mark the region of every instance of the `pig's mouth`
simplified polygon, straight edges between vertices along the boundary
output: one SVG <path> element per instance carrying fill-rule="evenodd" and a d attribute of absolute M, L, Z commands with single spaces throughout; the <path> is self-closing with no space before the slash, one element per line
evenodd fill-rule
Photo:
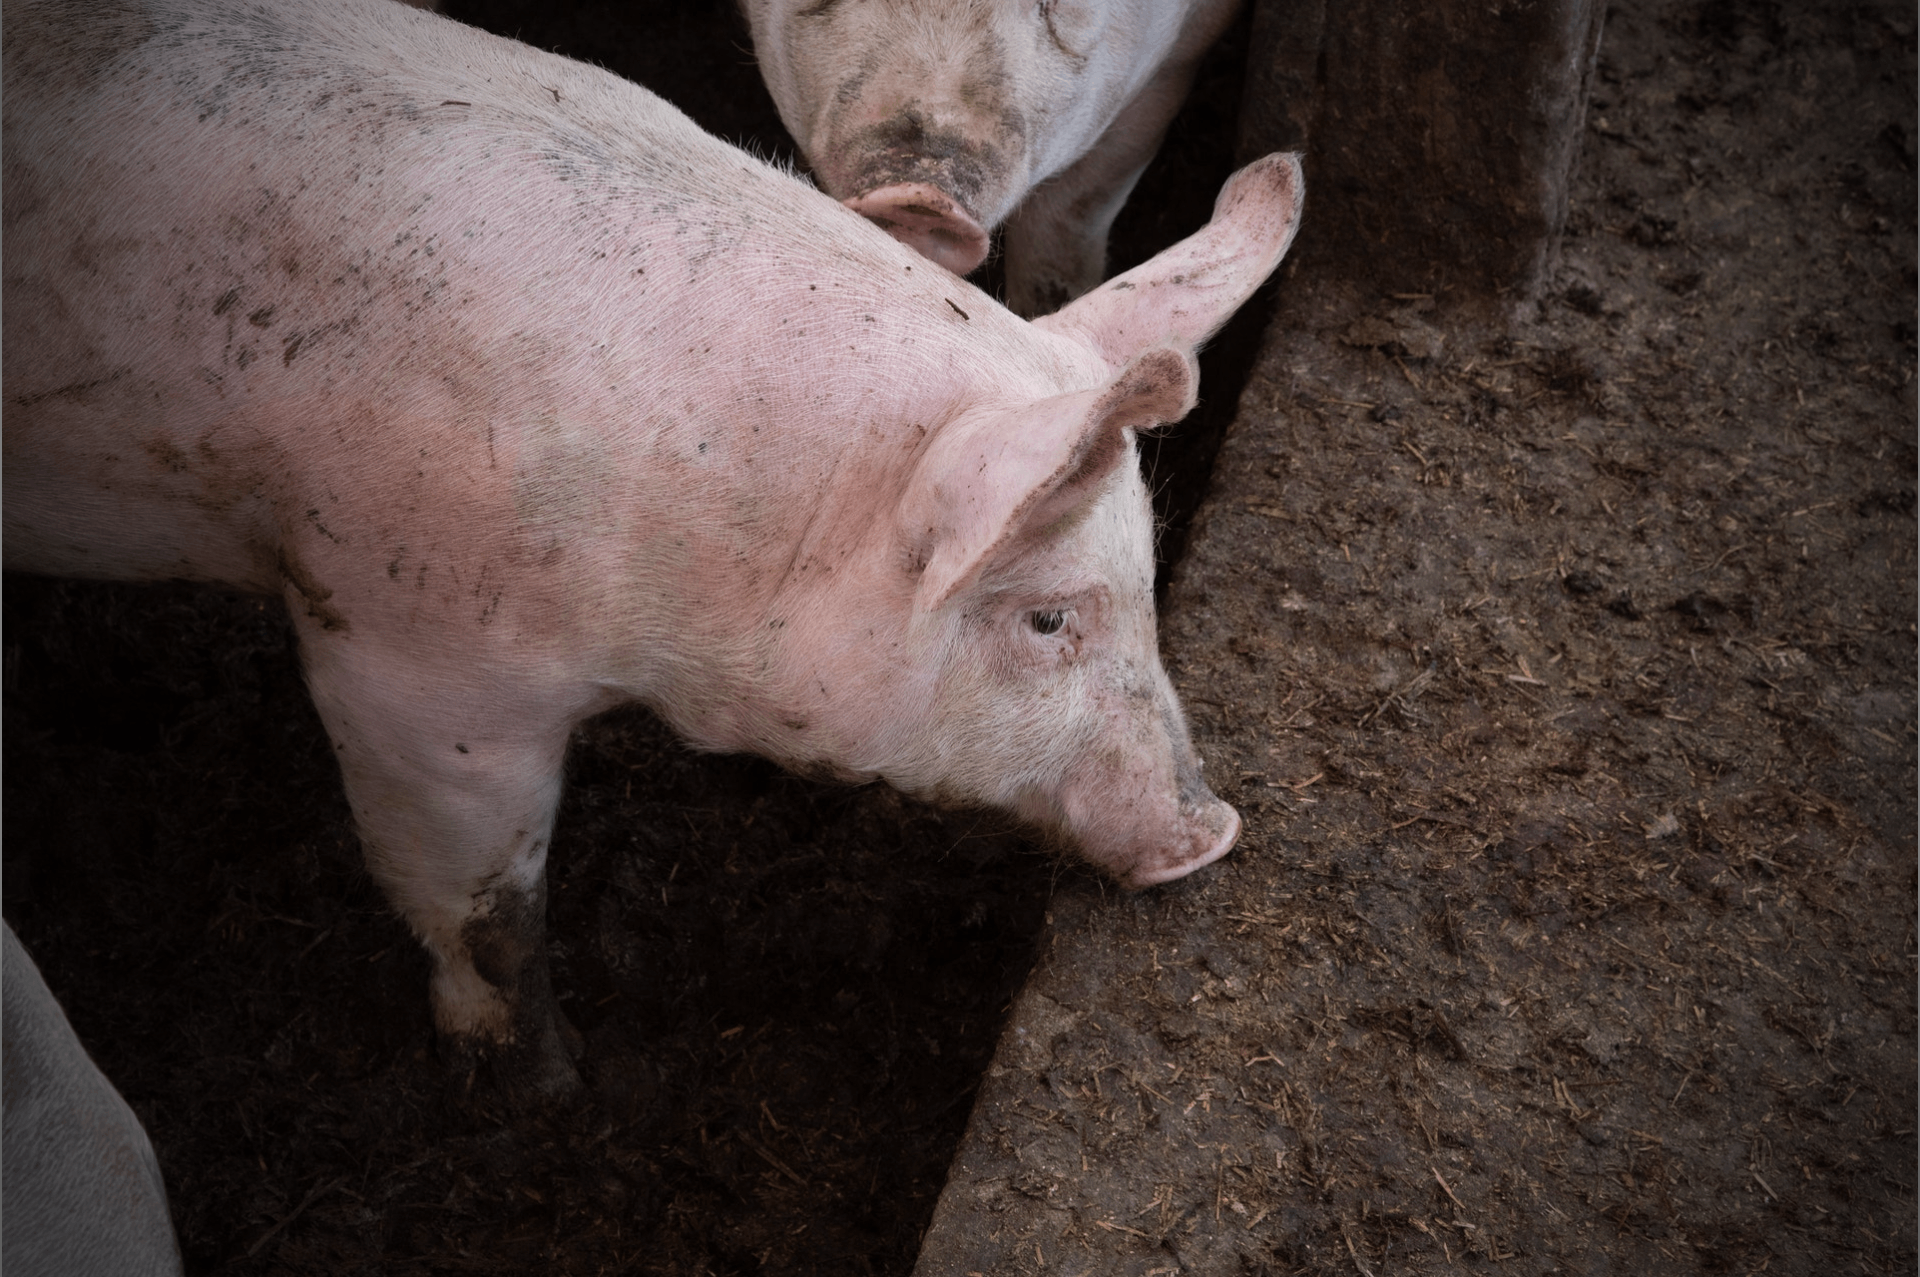
<path fill-rule="evenodd" d="M 988 233 L 957 201 L 935 186 L 921 182 L 906 182 L 880 187 L 842 202 L 926 258 L 961 276 L 978 267 L 988 254 Z"/>

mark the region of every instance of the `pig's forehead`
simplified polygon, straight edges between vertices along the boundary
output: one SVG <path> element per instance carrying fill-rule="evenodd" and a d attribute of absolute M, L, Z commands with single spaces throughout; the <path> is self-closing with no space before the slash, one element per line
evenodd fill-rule
<path fill-rule="evenodd" d="M 1150 587 L 1153 568 L 1153 515 L 1136 453 L 1118 466 L 1097 495 L 1036 538 L 1014 566 L 1014 573 L 1024 575 L 1029 583 L 1070 591 L 1100 585 L 1125 595 L 1144 585 Z"/>

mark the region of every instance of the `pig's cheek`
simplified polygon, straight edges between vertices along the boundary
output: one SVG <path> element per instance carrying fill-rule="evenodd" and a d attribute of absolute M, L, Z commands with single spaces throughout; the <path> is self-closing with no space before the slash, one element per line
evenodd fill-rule
<path fill-rule="evenodd" d="M 1152 822 L 1143 800 L 1151 783 L 1150 769 L 1139 767 L 1139 760 L 1110 743 L 1088 752 L 1071 767 L 1055 803 L 1060 828 L 1077 847 L 1082 858 L 1113 877 L 1129 884 L 1139 865 L 1140 856 L 1134 842 L 1140 829 Z"/>
<path fill-rule="evenodd" d="M 1067 827 L 1087 859 L 1133 888 L 1176 878 L 1224 854 L 1232 842 L 1225 825 L 1238 822 L 1199 779 L 1197 760 L 1188 755 L 1185 734 L 1168 714 L 1152 680 L 1125 677 L 1093 697 L 1099 744 L 1070 767 L 1061 789 L 1060 805 Z"/>
<path fill-rule="evenodd" d="M 1092 859 L 1118 874 L 1127 866 L 1113 862 L 1101 850 L 1115 843 L 1114 833 L 1135 826 L 1140 798 L 1152 787 L 1153 775 L 1149 752 L 1141 746 L 1124 690 L 1086 685 L 1094 680 L 1073 678 L 1069 668 L 1049 683 L 1060 744 L 1071 753 L 1061 760 L 1063 778 L 1054 804 L 1058 819 Z"/>

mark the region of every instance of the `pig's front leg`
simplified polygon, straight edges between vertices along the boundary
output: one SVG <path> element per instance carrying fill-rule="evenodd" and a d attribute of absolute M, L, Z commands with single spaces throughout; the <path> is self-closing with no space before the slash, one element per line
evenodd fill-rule
<path fill-rule="evenodd" d="M 561 703 L 470 654 L 443 652 L 438 660 L 423 659 L 409 643 L 383 643 L 378 635 L 323 630 L 297 608 L 310 690 L 333 743 L 370 871 L 432 956 L 432 1004 L 442 1057 L 463 1074 L 485 1063 L 510 1099 L 542 1101 L 568 1097 L 581 1085 L 571 1060 L 579 1037 L 558 1013 L 550 986 L 544 936 L 546 854 L 562 786 L 564 749 L 573 718 Z"/>
<path fill-rule="evenodd" d="M 1009 309 L 1029 318 L 1053 312 L 1098 285 L 1104 279 L 1108 237 L 1114 220 L 1159 147 L 1166 130 L 1188 92 L 1199 65 L 1197 60 L 1164 66 L 1141 92 L 1127 104 L 1091 150 L 1057 175 L 1037 185 L 1021 202 L 1005 223 L 1003 243 Z"/>

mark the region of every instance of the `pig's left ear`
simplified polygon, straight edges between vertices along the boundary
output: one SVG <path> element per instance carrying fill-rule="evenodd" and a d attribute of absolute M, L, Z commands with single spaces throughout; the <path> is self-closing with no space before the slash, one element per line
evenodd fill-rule
<path fill-rule="evenodd" d="M 1190 353 L 1163 348 L 1142 354 L 1105 386 L 1019 405 L 970 411 L 942 428 L 927 449 L 902 499 L 900 518 L 911 566 L 921 572 L 915 600 L 925 611 L 937 609 L 978 578 L 985 568 L 1028 547 L 1102 491 L 1115 470 L 1131 455 L 1128 432 L 1180 419 L 1196 399 L 1197 373 Z"/>
<path fill-rule="evenodd" d="M 1124 367 L 1142 351 L 1165 346 L 1190 351 L 1219 329 L 1282 261 L 1298 229 L 1304 196 L 1304 178 L 1298 153 L 1273 153 L 1231 175 L 1218 196 L 1212 219 L 1201 230 L 1048 316 L 1033 321 L 1036 326 L 1093 345 L 1113 368 Z"/>

